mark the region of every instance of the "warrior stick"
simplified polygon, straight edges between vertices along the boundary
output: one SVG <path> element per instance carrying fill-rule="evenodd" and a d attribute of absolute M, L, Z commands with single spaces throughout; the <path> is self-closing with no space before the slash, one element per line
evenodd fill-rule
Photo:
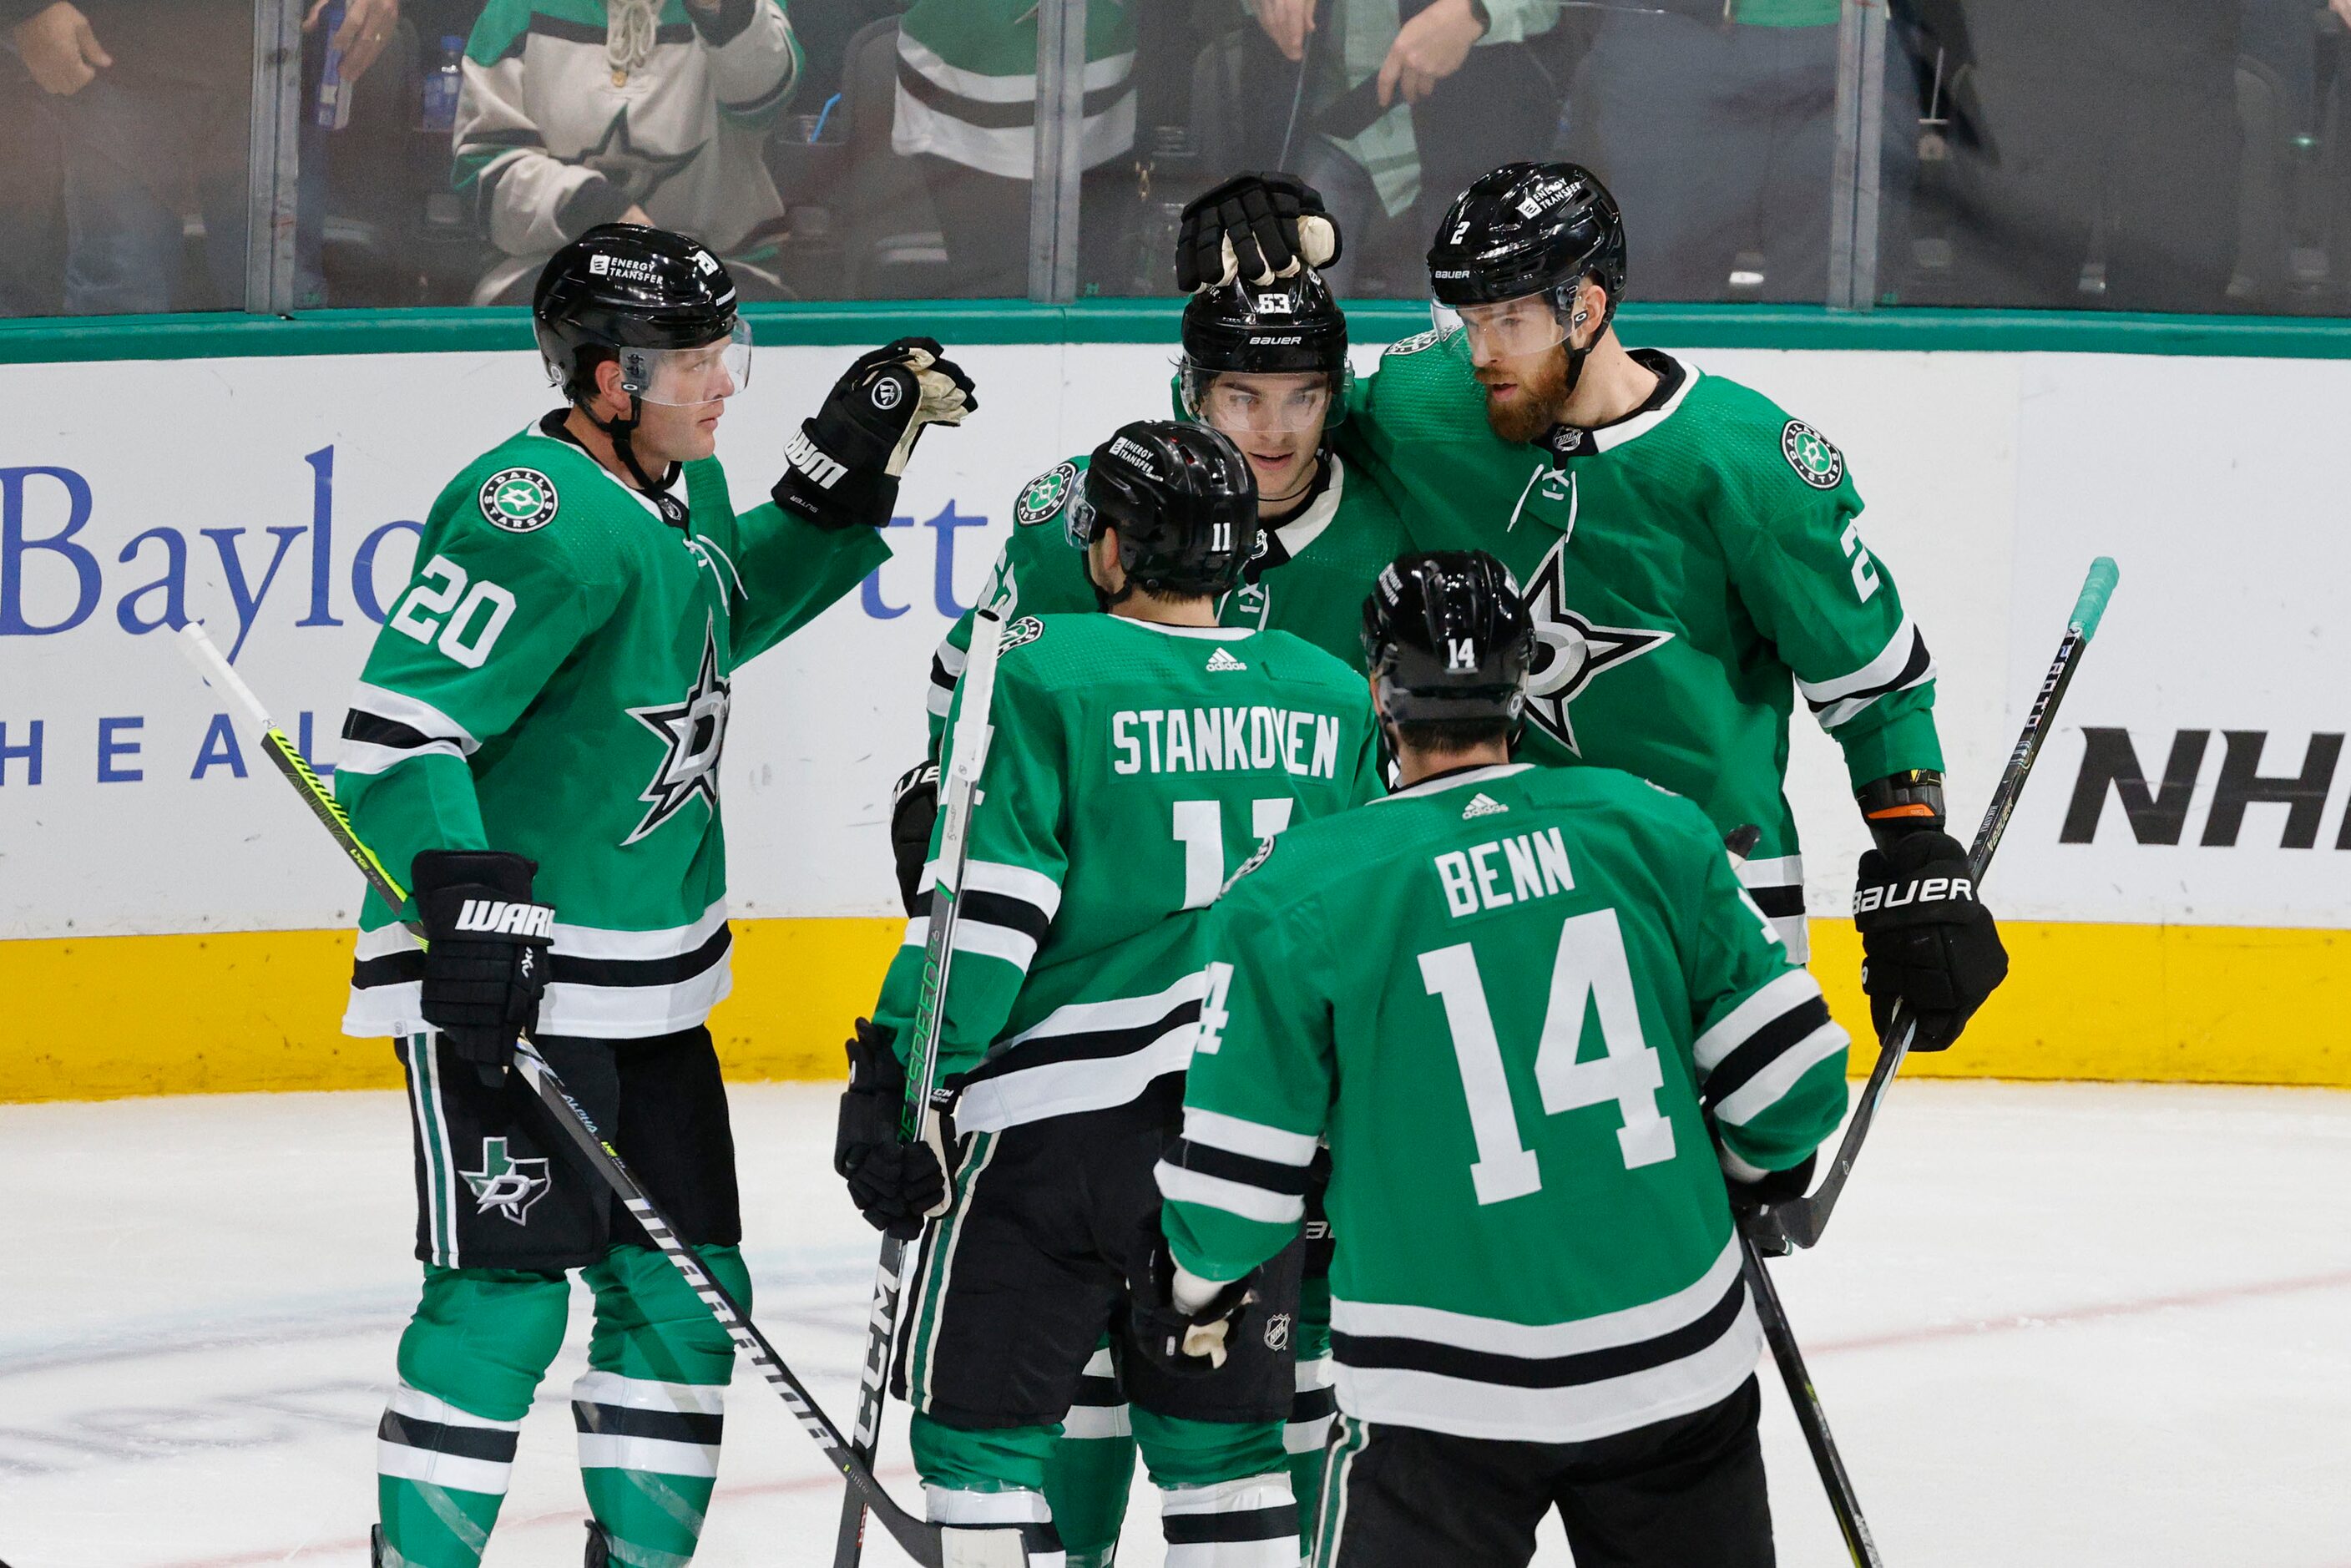
<path fill-rule="evenodd" d="M 932 1134 L 939 1120 L 932 1101 L 936 1080 L 937 1052 L 968 842 L 969 823 L 992 735 L 991 716 L 996 669 L 1005 625 L 998 612 L 983 608 L 975 617 L 967 662 L 958 685 L 962 705 L 948 742 L 947 765 L 940 782 L 941 838 L 914 1026 L 906 1063 L 906 1092 L 900 1126 L 901 1142 L 919 1142 Z M 885 1234 L 878 1261 L 853 1437 L 855 1454 L 870 1468 L 875 1454 L 908 1253 L 907 1241 Z M 853 1486 L 846 1490 L 836 1540 L 835 1568 L 856 1568 L 862 1553 L 865 1501 Z"/>
<path fill-rule="evenodd" d="M 737 1352 L 768 1381 L 852 1488 L 878 1513 L 894 1539 L 924 1568 L 941 1568 L 944 1550 L 939 1529 L 912 1518 L 898 1505 L 741 1308 L 678 1236 L 676 1228 L 644 1191 L 626 1165 L 530 1042 L 524 1039 L 516 1047 L 516 1065 L 557 1123 L 726 1331 Z M 396 911 L 407 902 L 407 893 L 359 836 L 338 801 L 197 623 L 190 622 L 179 632 L 182 650 L 213 686 L 226 695 L 260 736 L 263 747 L 386 904 Z"/>
<path fill-rule="evenodd" d="M 2095 633 L 2119 575 L 2114 559 L 2102 556 L 2093 562 L 2069 619 L 2067 629 L 1995 789 L 1967 861 L 1979 890 L 2081 657 Z M 1818 1243 L 1880 1106 L 1915 1039 L 1916 1020 L 1897 1005 L 1878 1058 L 1827 1176 L 1814 1194 L 1772 1206 L 1756 1218 L 1754 1235 L 1760 1250 L 1774 1256 Z"/>

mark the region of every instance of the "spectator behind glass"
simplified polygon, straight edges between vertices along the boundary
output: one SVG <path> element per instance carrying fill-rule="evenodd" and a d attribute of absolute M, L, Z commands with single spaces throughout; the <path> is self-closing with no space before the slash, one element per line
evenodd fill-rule
<path fill-rule="evenodd" d="M 647 224 L 695 235 L 721 255 L 746 297 L 778 298 L 784 292 L 770 266 L 785 210 L 761 154 L 767 129 L 792 94 L 801 64 L 799 47 L 778 0 L 604 0 L 602 25 L 579 23 L 580 5 L 553 0 L 491 0 L 467 41 L 455 132 L 456 183 L 474 196 L 491 240 L 505 255 L 475 289 L 475 304 L 522 303 L 546 260 L 560 246 L 606 221 Z"/>
<path fill-rule="evenodd" d="M 62 308 L 70 315 L 235 308 L 245 301 L 247 155 L 254 19 L 251 5 L 229 0 L 0 0 L 0 25 L 41 93 L 37 101 L 57 127 L 67 241 Z M 398 21 L 398 0 L 348 0 L 345 19 L 331 41 L 344 51 L 343 76 L 354 81 L 373 63 Z M 183 286 L 183 208 L 204 219 L 204 282 Z M 318 298 L 315 231 L 306 235 L 303 296 Z M 303 26 L 315 33 L 328 0 L 315 0 Z"/>
<path fill-rule="evenodd" d="M 916 0 L 901 23 L 892 147 L 896 154 L 916 160 L 941 225 L 956 297 L 1019 297 L 1028 292 L 1029 183 L 1033 172 L 1038 25 L 1036 0 Z M 1088 9 L 1080 154 L 1085 175 L 1080 195 L 1081 273 L 1092 280 L 1115 271 L 1125 255 L 1120 235 L 1134 209 L 1134 177 L 1122 167 L 1135 137 L 1134 6 L 1126 0 L 1091 0 Z"/>
<path fill-rule="evenodd" d="M 1261 161 L 1286 163 L 1322 193 L 1346 238 L 1343 257 L 1323 272 L 1335 292 L 1356 293 L 1384 271 L 1416 296 L 1426 289 L 1424 253 L 1436 218 L 1461 188 L 1501 162 L 1542 157 L 1550 145 L 1563 88 L 1527 41 L 1551 31 L 1559 18 L 1559 0 L 1249 0 L 1259 26 L 1285 60 L 1306 74 L 1301 85 L 1291 69 L 1252 74 L 1276 112 L 1288 153 L 1269 146 Z M 1292 126 L 1287 108 L 1294 96 L 1301 111 Z"/>

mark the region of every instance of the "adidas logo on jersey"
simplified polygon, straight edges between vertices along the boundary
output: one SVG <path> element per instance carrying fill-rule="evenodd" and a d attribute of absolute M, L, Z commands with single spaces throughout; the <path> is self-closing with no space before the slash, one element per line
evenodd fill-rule
<path fill-rule="evenodd" d="M 1246 664 L 1235 657 L 1220 646 L 1214 651 L 1205 665 L 1207 672 L 1225 672 L 1242 671 L 1248 668 Z"/>
<path fill-rule="evenodd" d="M 552 940 L 552 906 L 519 902 L 468 899 L 464 902 L 453 927 L 455 931 L 510 935 Z"/>
<path fill-rule="evenodd" d="M 1462 811 L 1462 821 L 1507 812 L 1508 808 L 1481 792 L 1474 796 Z"/>

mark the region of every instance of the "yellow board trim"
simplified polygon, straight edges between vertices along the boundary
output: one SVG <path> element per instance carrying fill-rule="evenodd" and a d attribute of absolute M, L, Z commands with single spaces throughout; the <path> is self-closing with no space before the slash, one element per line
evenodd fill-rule
<path fill-rule="evenodd" d="M 0 1102 L 102 1099 L 147 1094 L 392 1087 L 401 1082 L 389 1043 L 339 1035 L 352 942 L 349 931 L 300 931 L 0 941 Z M 2351 991 L 2351 931 L 2014 922 L 2003 925 L 2012 975 L 1951 1052 L 1912 1058 L 1906 1075 L 2275 1083 L 2351 1087 L 2351 1039 L 2322 1025 Z M 737 921 L 734 993 L 711 1019 L 727 1076 L 738 1080 L 838 1078 L 851 1019 L 869 1009 L 904 926 L 898 919 L 832 918 Z M 1870 1065 L 1866 1005 L 1858 987 L 1859 942 L 1847 920 L 1813 921 L 1813 963 L 1836 1017 L 1856 1034 L 1855 1072 Z"/>

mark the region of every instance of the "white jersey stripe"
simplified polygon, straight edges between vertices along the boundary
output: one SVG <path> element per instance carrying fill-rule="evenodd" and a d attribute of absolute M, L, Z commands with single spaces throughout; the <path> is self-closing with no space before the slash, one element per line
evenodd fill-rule
<path fill-rule="evenodd" d="M 648 1437 L 584 1431 L 578 1433 L 579 1463 L 583 1469 L 615 1469 L 684 1477 L 716 1478 L 720 1452 L 717 1445 L 704 1445 Z"/>
<path fill-rule="evenodd" d="M 1710 1073 L 1728 1055 L 1769 1023 L 1806 1002 L 1822 997 L 1818 984 L 1803 970 L 1788 970 L 1756 990 L 1698 1036 L 1693 1046 L 1693 1058 L 1701 1075 Z"/>
<path fill-rule="evenodd" d="M 1195 1203 L 1228 1212 L 1248 1220 L 1270 1224 L 1290 1224 L 1303 1220 L 1304 1197 L 1292 1194 L 1281 1194 L 1164 1162 L 1156 1166 L 1156 1177 L 1163 1197 L 1170 1201 Z"/>
<path fill-rule="evenodd" d="M 349 707 L 407 726 L 431 739 L 455 742 L 463 752 L 472 753 L 480 744 L 468 730 L 431 704 L 414 696 L 360 681 L 356 686 Z"/>
<path fill-rule="evenodd" d="M 1530 1325 L 1416 1305 L 1359 1302 L 1334 1298 L 1331 1308 L 1332 1332 L 1361 1337 L 1395 1337 L 1528 1359 L 1552 1359 L 1656 1339 L 1698 1320 L 1720 1302 L 1741 1270 L 1740 1249 L 1734 1237 L 1705 1272 L 1688 1285 L 1655 1301 L 1564 1323 Z"/>
<path fill-rule="evenodd" d="M 1012 1071 L 967 1085 L 956 1103 L 956 1129 L 967 1132 L 995 1131 L 1051 1116 L 1127 1104 L 1158 1077 L 1187 1069 L 1198 1031 L 1196 1021 L 1173 1026 L 1143 1050 L 1112 1057 L 1080 1059 Z"/>
<path fill-rule="evenodd" d="M 1911 658 L 1917 631 L 1911 617 L 1906 613 L 1888 641 L 1867 663 L 1851 673 L 1815 683 L 1798 678 L 1795 684 L 1803 696 L 1812 704 L 1828 704 L 1872 688 L 1883 686 L 1900 674 Z"/>
<path fill-rule="evenodd" d="M 1719 1120 L 1736 1126 L 1744 1124 L 1779 1101 L 1813 1067 L 1849 1047 L 1849 1037 L 1834 1021 L 1824 1024 L 1785 1051 L 1714 1108 Z"/>
<path fill-rule="evenodd" d="M 379 1439 L 377 1445 L 379 1475 L 423 1485 L 501 1497 L 507 1490 L 511 1469 L 510 1463 L 469 1458 Z"/>
<path fill-rule="evenodd" d="M 1184 1136 L 1192 1142 L 1256 1158 L 1295 1166 L 1305 1166 L 1312 1161 L 1320 1140 L 1313 1135 L 1295 1133 L 1201 1108 L 1190 1107 L 1185 1112 Z"/>

